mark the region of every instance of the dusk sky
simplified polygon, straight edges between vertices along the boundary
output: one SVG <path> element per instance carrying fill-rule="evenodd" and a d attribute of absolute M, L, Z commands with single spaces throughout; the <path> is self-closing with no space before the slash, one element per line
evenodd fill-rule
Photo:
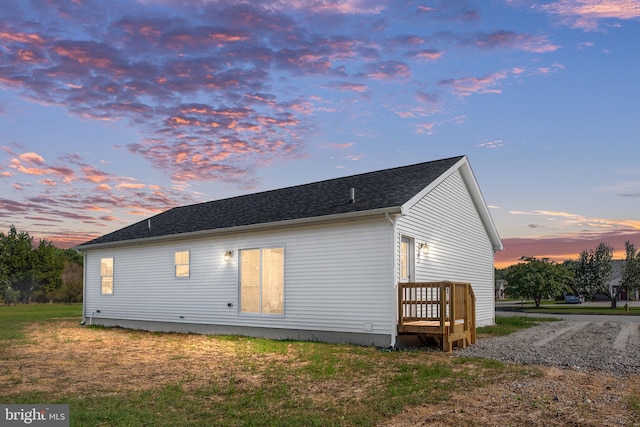
<path fill-rule="evenodd" d="M 640 244 L 640 0 L 425 0 L 419 1 L 347 0 L 203 1 L 174 0 L 2 0 L 0 11 L 0 230 L 6 232 L 10 226 L 68 248 L 173 207 L 460 155 L 467 155 L 506 249 L 495 256 L 498 268 L 523 256 L 547 257 L 561 262 L 604 241 L 616 248 L 616 259 L 623 256 L 625 240 Z"/>

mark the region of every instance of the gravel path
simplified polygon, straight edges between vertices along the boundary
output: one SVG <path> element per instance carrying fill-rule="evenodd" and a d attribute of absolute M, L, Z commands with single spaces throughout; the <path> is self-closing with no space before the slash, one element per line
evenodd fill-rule
<path fill-rule="evenodd" d="M 615 375 L 632 374 L 640 374 L 640 325 L 636 322 L 614 321 L 599 321 L 582 321 L 568 320 L 546 323 L 502 337 L 483 339 L 479 339 L 476 344 L 456 352 L 457 355 L 464 356 L 496 359 L 507 362 L 542 365 L 558 367 L 569 367 L 580 371 L 599 370 Z"/>

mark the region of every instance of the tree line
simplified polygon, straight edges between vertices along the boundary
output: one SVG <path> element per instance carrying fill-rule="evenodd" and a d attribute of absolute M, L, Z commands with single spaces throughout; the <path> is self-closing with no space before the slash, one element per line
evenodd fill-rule
<path fill-rule="evenodd" d="M 625 257 L 622 261 L 622 273 L 619 283 L 614 287 L 610 285 L 613 269 L 613 248 L 605 243 L 601 243 L 595 248 L 582 251 L 577 260 L 568 260 L 561 264 L 550 261 L 546 258 L 522 257 L 522 262 L 500 270 L 496 270 L 496 279 L 506 279 L 505 291 L 508 297 L 533 299 L 537 308 L 543 299 L 552 298 L 556 296 L 571 293 L 591 299 L 598 295 L 605 297 L 611 304 L 611 308 L 616 308 L 619 296 L 624 292 L 629 293 L 636 290 L 640 290 L 640 251 L 628 240 L 625 244 Z"/>
<path fill-rule="evenodd" d="M 12 225 L 8 233 L 0 232 L 0 299 L 7 305 L 19 303 L 44 302 L 61 302 L 68 303 L 81 302 L 83 294 L 83 257 L 73 249 L 60 249 L 44 239 L 36 246 L 28 232 L 19 231 Z"/>

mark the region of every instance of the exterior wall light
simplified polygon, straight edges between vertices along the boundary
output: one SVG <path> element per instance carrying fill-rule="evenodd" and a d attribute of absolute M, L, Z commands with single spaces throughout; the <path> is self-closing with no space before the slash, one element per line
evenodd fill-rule
<path fill-rule="evenodd" d="M 224 260 L 228 262 L 229 261 L 233 258 L 233 251 L 226 251 L 224 255 Z"/>
<path fill-rule="evenodd" d="M 428 243 L 420 243 L 418 247 L 420 256 L 424 256 L 428 255 L 429 251 L 429 246 L 426 244 Z"/>

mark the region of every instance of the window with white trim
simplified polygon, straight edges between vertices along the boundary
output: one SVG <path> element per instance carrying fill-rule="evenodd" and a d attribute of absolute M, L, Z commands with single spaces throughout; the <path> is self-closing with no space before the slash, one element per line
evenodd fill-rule
<path fill-rule="evenodd" d="M 105 295 L 109 295 L 113 294 L 113 288 L 114 258 L 101 258 L 101 266 L 100 270 L 101 274 L 101 294 Z"/>
<path fill-rule="evenodd" d="M 240 304 L 242 313 L 275 314 L 284 314 L 284 247 L 268 247 L 266 248 L 244 249 L 239 251 L 240 273 Z"/>
<path fill-rule="evenodd" d="M 190 277 L 190 251 L 177 251 L 174 258 L 175 262 L 175 277 Z"/>

